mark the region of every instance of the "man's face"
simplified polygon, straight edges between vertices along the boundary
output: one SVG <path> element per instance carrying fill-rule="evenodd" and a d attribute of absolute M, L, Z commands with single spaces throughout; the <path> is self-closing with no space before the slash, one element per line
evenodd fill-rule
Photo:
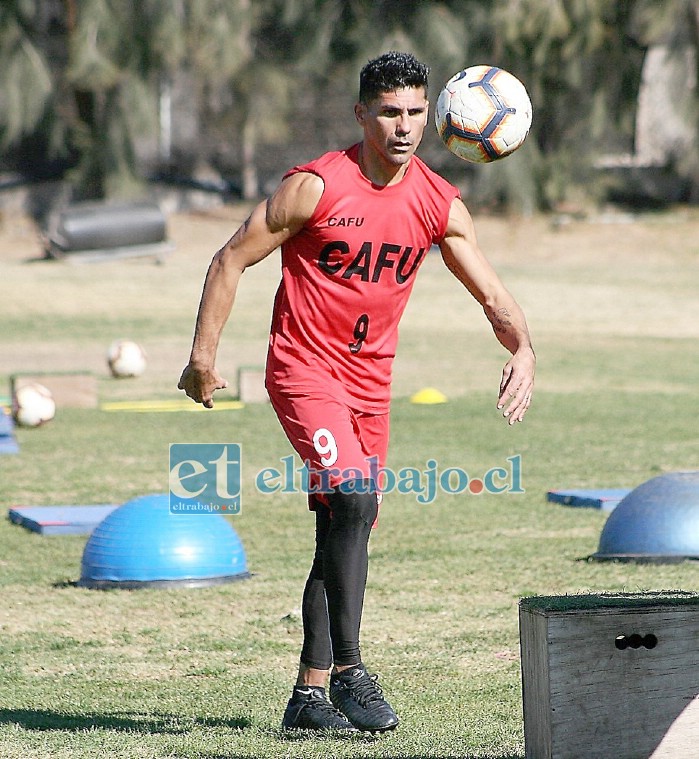
<path fill-rule="evenodd" d="M 357 120 L 364 130 L 364 148 L 372 153 L 383 162 L 395 166 L 405 165 L 415 152 L 422 138 L 428 115 L 428 104 L 424 88 L 403 88 L 396 91 L 383 93 L 368 104 L 359 103 L 354 107 Z"/>

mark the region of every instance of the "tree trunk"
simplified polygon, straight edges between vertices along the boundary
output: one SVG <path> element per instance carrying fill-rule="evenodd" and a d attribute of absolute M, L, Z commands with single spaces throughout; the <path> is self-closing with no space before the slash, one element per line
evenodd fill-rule
<path fill-rule="evenodd" d="M 259 185 L 258 174 L 255 160 L 256 154 L 256 129 L 254 121 L 254 117 L 250 114 L 251 109 L 247 107 L 242 132 L 242 192 L 244 200 L 255 200 L 259 195 Z"/>

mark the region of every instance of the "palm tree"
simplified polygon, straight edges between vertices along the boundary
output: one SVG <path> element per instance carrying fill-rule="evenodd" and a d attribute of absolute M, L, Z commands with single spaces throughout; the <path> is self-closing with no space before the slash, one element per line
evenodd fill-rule
<path fill-rule="evenodd" d="M 73 151 L 80 158 L 69 175 L 76 199 L 131 195 L 139 190 L 141 177 L 138 168 L 137 141 L 145 135 L 157 135 L 159 110 L 158 88 L 180 69 L 191 68 L 199 85 L 195 96 L 210 93 L 226 85 L 249 60 L 247 33 L 251 0 L 197 0 L 196 4 L 178 0 L 142 0 L 138 4 L 112 0 L 48 0 L 44 3 L 10 0 L 0 7 L 0 116 L 2 147 L 6 148 L 28 134 L 45 135 L 51 147 Z M 53 29 L 50 41 L 47 26 Z"/>
<path fill-rule="evenodd" d="M 33 153 L 59 151 L 79 157 L 70 176 L 79 198 L 127 195 L 137 191 L 142 175 L 138 150 L 145 137 L 160 144 L 160 160 L 171 161 L 171 125 L 176 118 L 168 99 L 184 73 L 190 86 L 186 93 L 199 120 L 191 163 L 213 163 L 227 171 L 240 171 L 244 196 L 253 198 L 261 188 L 258 172 L 282 169 L 287 157 L 280 152 L 294 139 L 309 154 L 336 145 L 356 134 L 350 113 L 357 73 L 366 60 L 387 49 L 407 49 L 432 65 L 432 100 L 447 77 L 469 64 L 488 62 L 509 69 L 524 81 L 532 96 L 535 118 L 527 146 L 502 164 L 481 169 L 455 163 L 429 129 L 422 148 L 431 163 L 488 196 L 520 205 L 549 206 L 566 197 L 569 187 L 591 184 L 593 159 L 602 152 L 631 149 L 634 137 L 636 102 L 645 48 L 668 40 L 670 53 L 694 49 L 693 67 L 697 69 L 699 0 L 465 0 L 138 0 L 4 0 L 0 6 L 0 149 L 5 153 L 32 138 Z M 699 139 L 676 162 L 699 196 Z M 687 117 L 697 127 L 697 87 L 681 102 Z"/>
<path fill-rule="evenodd" d="M 699 84 L 699 0 L 671 0 L 660 4 L 644 0 L 638 4 L 634 18 L 637 34 L 649 50 L 647 63 L 658 62 L 657 80 L 649 83 L 648 88 L 653 94 L 639 111 L 636 151 L 652 155 L 670 164 L 677 175 L 687 182 L 687 199 L 693 202 L 699 201 Z"/>
<path fill-rule="evenodd" d="M 623 150 L 628 152 L 633 140 L 635 106 L 640 78 L 643 50 L 631 36 L 633 3 L 626 0 L 611 2 L 604 0 L 495 0 L 493 17 L 494 47 L 498 59 L 527 83 L 533 103 L 534 115 L 530 152 L 535 155 L 530 167 L 535 174 L 539 206 L 547 207 L 566 199 L 571 188 L 584 185 L 589 192 L 594 192 L 594 161 L 600 154 Z"/>
<path fill-rule="evenodd" d="M 38 7 L 19 0 L 7 0 L 0 7 L 0 147 L 6 148 L 34 130 L 44 115 L 46 105 L 51 96 L 53 83 L 45 49 L 41 49 L 37 39 Z"/>

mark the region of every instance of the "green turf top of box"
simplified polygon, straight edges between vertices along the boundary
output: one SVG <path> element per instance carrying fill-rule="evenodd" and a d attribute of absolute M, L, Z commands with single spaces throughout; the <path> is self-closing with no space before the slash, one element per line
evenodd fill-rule
<path fill-rule="evenodd" d="M 699 593 L 677 590 L 636 593 L 611 593 L 550 596 L 537 596 L 522 598 L 519 606 L 524 610 L 535 612 L 567 612 L 609 608 L 635 608 L 665 606 L 699 606 Z"/>

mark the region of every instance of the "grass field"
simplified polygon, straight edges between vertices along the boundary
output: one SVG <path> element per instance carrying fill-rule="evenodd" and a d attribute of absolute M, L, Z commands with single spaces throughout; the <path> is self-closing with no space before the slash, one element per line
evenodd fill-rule
<path fill-rule="evenodd" d="M 389 494 L 371 542 L 371 563 L 363 630 L 364 655 L 403 720 L 397 732 L 375 739 L 285 739 L 277 729 L 295 672 L 301 633 L 299 601 L 312 550 L 312 520 L 299 495 L 260 495 L 253 487 L 255 473 L 291 452 L 268 405 L 250 404 L 241 410 L 138 414 L 60 408 L 54 421 L 39 430 L 18 430 L 20 455 L 0 457 L 0 505 L 123 502 L 139 494 L 167 491 L 168 445 L 174 442 L 239 442 L 244 456 L 243 512 L 231 521 L 244 543 L 252 579 L 198 590 L 92 591 L 76 587 L 85 537 L 35 535 L 0 519 L 0 756 L 4 759 L 111 757 L 233 759 L 237 757 L 446 757 L 509 759 L 524 757 L 517 619 L 520 597 L 604 591 L 699 590 L 698 563 L 658 565 L 591 562 L 606 515 L 594 510 L 565 508 L 545 502 L 546 490 L 558 487 L 633 487 L 660 473 L 698 468 L 699 442 L 694 414 L 699 402 L 699 214 L 680 210 L 660 216 L 599 218 L 554 229 L 545 219 L 512 220 L 476 219 L 482 245 L 527 312 L 539 359 L 538 388 L 526 423 L 509 428 L 494 407 L 503 354 L 478 308 L 434 256 L 425 263 L 404 321 L 395 372 L 390 467 L 423 467 L 429 458 L 477 476 L 519 454 L 524 494 L 439 496 L 432 504 L 419 504 L 410 495 Z M 164 265 L 137 261 L 82 265 L 41 261 L 33 229 L 25 220 L 4 218 L 0 233 L 0 394 L 10 374 L 18 372 L 85 370 L 97 375 L 100 401 L 177 397 L 175 385 L 188 354 L 195 312 L 207 261 L 245 216 L 241 208 L 227 208 L 210 215 L 176 215 L 169 224 L 176 251 Z M 234 386 L 237 366 L 263 363 L 271 300 L 278 279 L 278 259 L 274 256 L 247 273 L 220 353 L 219 368 Z M 106 345 L 120 336 L 141 341 L 149 355 L 148 372 L 140 379 L 116 381 L 107 376 Z M 436 386 L 450 397 L 445 405 L 414 406 L 408 396 L 424 386 Z"/>

